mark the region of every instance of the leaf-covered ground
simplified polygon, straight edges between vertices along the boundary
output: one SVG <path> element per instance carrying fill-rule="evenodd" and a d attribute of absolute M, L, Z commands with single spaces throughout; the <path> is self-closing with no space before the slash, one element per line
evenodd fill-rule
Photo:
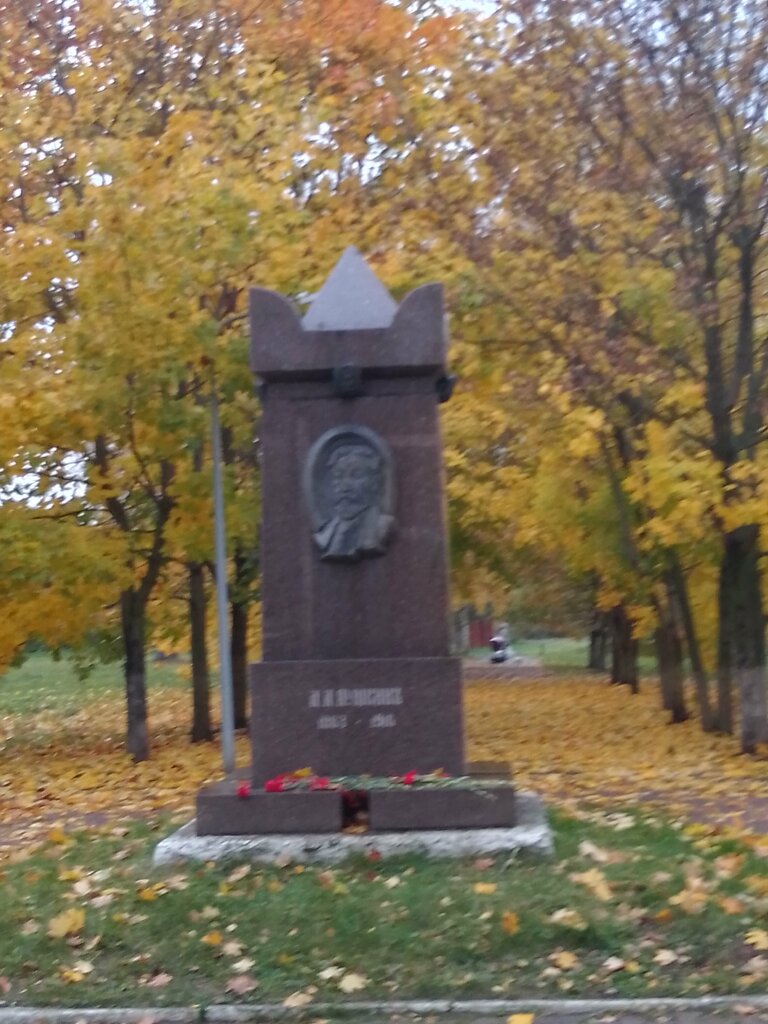
<path fill-rule="evenodd" d="M 153 759 L 137 766 L 121 751 L 123 710 L 118 683 L 108 679 L 74 698 L 78 688 L 48 686 L 44 672 L 34 685 L 0 688 L 0 884 L 3 894 L 0 940 L 0 1002 L 98 1005 L 276 999 L 297 1007 L 344 996 L 475 995 L 754 993 L 768 981 L 768 829 L 761 818 L 768 761 L 737 756 L 731 739 L 702 736 L 695 722 L 669 727 L 650 684 L 639 696 L 586 676 L 471 683 L 465 692 L 469 757 L 510 761 L 518 784 L 541 792 L 553 808 L 558 857 L 551 863 L 521 863 L 501 857 L 455 862 L 358 860 L 335 870 L 288 864 L 275 868 L 211 865 L 152 870 L 151 851 L 157 837 L 191 814 L 196 787 L 221 774 L 218 745 L 187 743 L 189 709 L 186 688 L 169 680 L 151 692 Z M 247 739 L 238 738 L 239 763 L 248 761 Z M 684 823 L 710 815 L 711 825 Z"/>
<path fill-rule="evenodd" d="M 640 694 L 632 695 L 626 687 L 612 686 L 596 678 L 583 676 L 472 684 L 467 688 L 466 701 L 470 752 L 474 758 L 510 761 L 517 782 L 566 807 L 585 801 L 606 804 L 649 803 L 671 815 L 768 833 L 768 759 L 739 756 L 733 738 L 703 734 L 695 720 L 672 726 L 660 707 L 657 685 L 644 683 Z"/>
<path fill-rule="evenodd" d="M 536 790 L 550 801 L 569 808 L 586 801 L 618 806 L 646 801 L 674 816 L 748 828 L 757 833 L 768 833 L 768 760 L 739 756 L 731 738 L 702 735 L 695 721 L 669 727 L 654 685 L 646 683 L 638 696 L 594 678 L 576 676 L 472 683 L 465 690 L 468 753 L 471 759 L 509 761 L 519 786 Z M 164 685 L 151 694 L 152 760 L 136 766 L 122 750 L 123 704 L 118 687 L 92 690 L 80 706 L 73 706 L 64 693 L 37 712 L 27 703 L 6 701 L 6 712 L 0 718 L 0 844 L 44 836 L 52 823 L 60 819 L 72 825 L 122 816 L 141 817 L 163 811 L 192 813 L 195 789 L 222 774 L 218 744 L 188 744 L 189 700 L 185 687 Z M 246 736 L 237 738 L 237 762 L 245 767 L 249 756 Z M 50 662 L 51 674 L 60 670 Z"/>
<path fill-rule="evenodd" d="M 298 1008 L 361 994 L 366 998 L 661 994 L 750 993 L 761 991 L 768 977 L 768 873 L 761 853 L 725 836 L 704 834 L 699 826 L 672 826 L 647 814 L 582 811 L 579 820 L 553 814 L 558 857 L 547 862 L 501 856 L 435 861 L 414 857 L 383 860 L 373 852 L 333 869 L 289 863 L 267 867 L 245 863 L 182 865 L 153 870 L 150 859 L 154 841 L 170 824 L 111 826 L 74 834 L 55 827 L 40 848 L 15 850 L 0 867 L 3 891 L 0 943 L 0 1002 L 65 1005 L 198 1004 L 254 999 L 280 1002 Z"/>

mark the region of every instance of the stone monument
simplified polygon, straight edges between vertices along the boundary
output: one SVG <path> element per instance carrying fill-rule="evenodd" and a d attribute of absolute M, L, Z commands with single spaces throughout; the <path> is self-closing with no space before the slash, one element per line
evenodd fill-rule
<path fill-rule="evenodd" d="M 251 365 L 260 382 L 263 510 L 262 534 L 263 660 L 251 667 L 252 776 L 249 799 L 236 798 L 231 780 L 205 789 L 198 796 L 197 832 L 202 835 L 332 831 L 341 827 L 341 800 L 337 791 L 265 793 L 266 780 L 310 766 L 316 775 L 388 777 L 439 771 L 460 779 L 467 775 L 463 739 L 461 661 L 449 654 L 448 566 L 438 403 L 450 397 L 452 383 L 446 372 L 446 334 L 441 285 L 433 284 L 414 289 L 398 306 L 354 248 L 347 249 L 302 320 L 285 297 L 259 288 L 251 291 Z M 510 784 L 486 791 L 468 783 L 465 787 L 371 789 L 369 813 L 371 830 L 513 825 L 514 795 Z"/>

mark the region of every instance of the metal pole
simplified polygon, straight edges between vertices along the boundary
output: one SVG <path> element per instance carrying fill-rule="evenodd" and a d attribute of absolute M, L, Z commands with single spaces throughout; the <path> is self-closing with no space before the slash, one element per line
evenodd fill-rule
<path fill-rule="evenodd" d="M 235 772 L 234 729 L 234 705 L 228 624 L 227 563 L 222 466 L 223 462 L 218 402 L 214 379 L 211 390 L 211 418 L 213 469 L 216 598 L 220 673 L 221 736 L 223 767 L 226 775 Z"/>

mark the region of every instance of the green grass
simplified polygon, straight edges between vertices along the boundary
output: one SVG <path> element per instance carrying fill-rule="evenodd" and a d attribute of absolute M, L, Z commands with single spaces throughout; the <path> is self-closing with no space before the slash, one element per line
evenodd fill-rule
<path fill-rule="evenodd" d="M 74 662 L 65 656 L 57 660 L 48 654 L 36 653 L 26 658 L 21 665 L 9 669 L 0 676 L 0 715 L 27 714 L 51 710 L 65 716 L 80 710 L 93 700 L 112 695 L 120 698 L 124 689 L 121 664 L 97 664 L 86 678 L 79 678 Z M 172 663 L 147 660 L 148 685 L 153 688 L 188 686 Z"/>
<path fill-rule="evenodd" d="M 142 824 L 116 834 L 79 833 L 62 844 L 60 836 L 25 861 L 4 864 L 0 972 L 12 984 L 5 1000 L 22 1005 L 161 1005 L 237 1001 L 226 987 L 241 959 L 253 961 L 243 973 L 259 983 L 247 999 L 280 1000 L 299 990 L 319 1001 L 342 1000 L 338 979 L 321 976 L 330 967 L 369 979 L 356 998 L 403 997 L 576 996 L 748 992 L 764 985 L 764 973 L 744 987 L 739 972 L 756 952 L 743 941 L 746 932 L 765 923 L 768 904 L 745 879 L 766 876 L 765 861 L 723 837 L 697 837 L 656 819 L 600 813 L 582 821 L 554 815 L 558 857 L 548 863 L 496 857 L 489 866 L 471 861 L 430 861 L 417 857 L 378 861 L 360 858 L 334 869 L 290 865 L 237 872 L 235 863 L 151 869 L 151 847 L 170 826 L 166 820 L 158 831 Z M 699 879 L 710 889 L 701 913 L 690 915 L 668 901 L 685 886 L 685 877 Z M 85 923 L 66 939 L 47 936 L 50 919 L 72 907 L 85 910 Z M 600 900 L 572 874 L 600 871 L 612 888 L 609 900 Z M 735 851 L 744 857 L 732 879 L 717 879 L 715 857 Z M 585 925 L 580 930 L 553 922 L 550 915 L 564 908 L 577 912 Z M 601 863 L 579 845 L 586 840 L 611 853 L 616 862 Z M 737 894 L 744 907 L 738 914 L 726 914 L 716 899 Z M 68 984 L 64 972 L 83 962 L 92 969 Z M 574 966 L 561 970 L 555 964 L 564 951 L 575 955 Z M 517 915 L 519 929 L 512 934 L 503 925 L 505 912 Z M 665 966 L 654 960 L 661 948 L 679 959 Z M 610 970 L 612 956 L 627 966 Z"/>

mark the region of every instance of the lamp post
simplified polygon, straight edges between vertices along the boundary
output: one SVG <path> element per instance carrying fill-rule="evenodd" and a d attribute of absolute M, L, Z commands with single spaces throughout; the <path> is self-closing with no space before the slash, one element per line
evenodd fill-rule
<path fill-rule="evenodd" d="M 219 648 L 222 758 L 225 775 L 235 771 L 234 728 L 234 706 L 228 622 L 227 581 L 227 562 L 223 483 L 223 464 L 219 410 L 215 380 L 212 376 L 211 395 L 211 419 L 213 474 L 216 597 L 218 644 Z"/>

